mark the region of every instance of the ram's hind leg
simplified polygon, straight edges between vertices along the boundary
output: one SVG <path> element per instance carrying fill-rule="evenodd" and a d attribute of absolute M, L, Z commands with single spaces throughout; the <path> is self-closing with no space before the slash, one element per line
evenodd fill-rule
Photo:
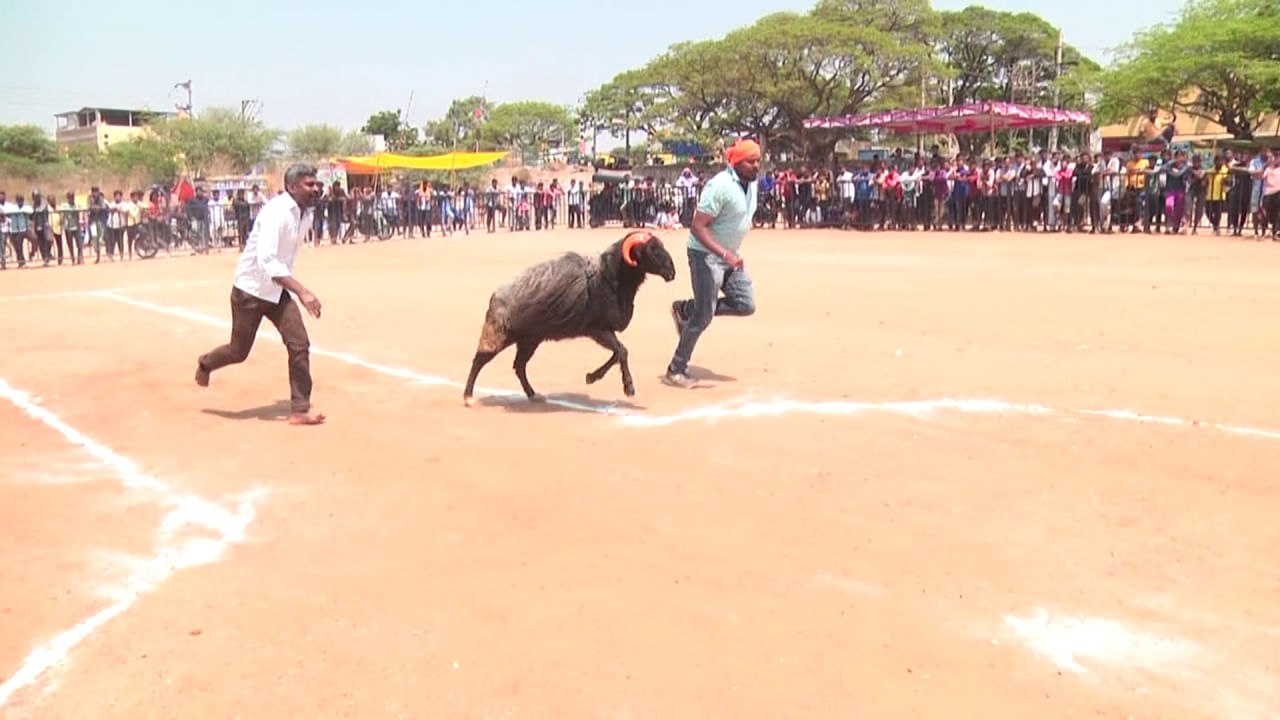
<path fill-rule="evenodd" d="M 530 341 L 522 341 L 517 344 L 517 352 L 513 366 L 517 377 L 524 392 L 531 401 L 537 401 L 541 400 L 529 383 L 526 370 L 529 362 L 540 343 L 537 339 Z"/>
<path fill-rule="evenodd" d="M 592 382 L 592 375 L 598 381 L 615 362 L 620 366 L 622 376 L 624 393 L 629 397 L 635 395 L 634 384 L 628 361 L 628 351 L 613 331 L 609 330 L 601 330 L 592 334 L 590 338 L 603 347 L 612 351 L 613 355 L 607 362 L 595 371 L 588 375 L 588 382 Z"/>

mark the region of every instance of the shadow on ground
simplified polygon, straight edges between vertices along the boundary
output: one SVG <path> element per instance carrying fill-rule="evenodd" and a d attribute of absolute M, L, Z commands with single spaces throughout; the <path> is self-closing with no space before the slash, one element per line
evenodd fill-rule
<path fill-rule="evenodd" d="M 272 404 L 235 411 L 206 408 L 201 412 L 230 420 L 246 420 L 253 419 L 274 421 L 287 419 L 291 411 L 291 406 L 289 400 L 277 400 Z"/>
<path fill-rule="evenodd" d="M 713 382 L 736 382 L 738 378 L 720 374 L 712 370 L 698 366 L 690 365 L 687 369 L 687 375 L 694 380 Z"/>
<path fill-rule="evenodd" d="M 610 410 L 619 411 L 643 411 L 647 409 L 627 401 L 606 402 L 593 399 L 586 395 L 577 393 L 562 393 L 544 396 L 541 402 L 531 401 L 522 395 L 489 396 L 476 399 L 475 404 L 481 407 L 502 407 L 505 411 L 533 414 L 565 412 L 602 413 Z"/>

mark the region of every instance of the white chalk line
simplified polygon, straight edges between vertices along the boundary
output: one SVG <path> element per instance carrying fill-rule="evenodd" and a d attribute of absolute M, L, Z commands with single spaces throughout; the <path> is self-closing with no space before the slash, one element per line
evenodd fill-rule
<path fill-rule="evenodd" d="M 206 280 L 176 281 L 162 282 L 110 288 L 17 295 L 0 296 L 0 302 L 37 300 L 93 296 L 106 292 L 120 292 L 166 288 L 173 288 L 212 284 L 216 280 L 208 279 Z"/>
<path fill-rule="evenodd" d="M 4 378 L 0 378 L 0 395 L 28 415 L 60 433 L 66 440 L 82 449 L 117 475 L 128 488 L 156 493 L 162 505 L 169 508 L 156 533 L 156 555 L 139 562 L 123 584 L 104 590 L 111 600 L 111 604 L 43 643 L 30 652 L 13 675 L 0 684 L 0 707 L 4 706 L 16 692 L 35 683 L 51 671 L 65 664 L 71 651 L 100 627 L 126 611 L 142 596 L 154 590 L 177 570 L 214 562 L 231 545 L 242 541 L 247 527 L 255 515 L 254 502 L 266 492 L 260 488 L 242 494 L 234 500 L 234 511 L 199 497 L 184 493 L 141 471 L 135 463 L 68 424 L 25 392 L 11 386 Z M 194 535 L 201 531 L 212 532 L 214 537 Z"/>
<path fill-rule="evenodd" d="M 763 401 L 743 399 L 712 406 L 704 406 L 666 415 L 653 415 L 612 405 L 595 405 L 564 400 L 551 396 L 545 402 L 574 410 L 616 416 L 621 423 L 635 427 L 662 427 L 681 422 L 699 421 L 712 423 L 723 420 L 802 414 L 833 416 L 850 416 L 868 413 L 884 413 L 923 418 L 947 411 L 966 414 L 1051 416 L 1068 422 L 1084 416 L 1101 417 L 1139 423 L 1211 429 L 1229 434 L 1280 440 L 1280 430 L 1235 425 L 1168 416 L 1152 415 L 1118 409 L 1058 409 L 1040 405 L 1015 403 L 997 399 L 971 398 L 939 398 L 910 401 L 867 402 L 863 401 L 801 401 L 782 399 Z M 390 376 L 429 386 L 463 387 L 463 383 L 441 376 L 425 374 L 406 368 L 389 366 L 369 361 L 353 354 L 314 347 L 311 352 Z M 104 291 L 99 296 L 139 308 L 229 330 L 231 325 L 229 321 L 182 308 L 158 304 Z M 476 388 L 477 394 L 499 397 L 524 397 L 521 392 L 489 388 Z M 278 340 L 278 335 L 264 327 L 260 332 Z"/>
<path fill-rule="evenodd" d="M 767 401 L 742 400 L 715 406 L 707 406 L 667 415 L 627 414 L 619 419 L 624 424 L 639 427 L 659 427 L 687 421 L 714 422 L 727 419 L 803 414 L 835 416 L 850 416 L 868 413 L 884 413 L 923 418 L 945 410 L 964 414 L 1021 415 L 1051 417 L 1074 422 L 1074 416 L 1094 416 L 1139 423 L 1211 429 L 1231 434 L 1280 440 L 1280 431 L 1175 417 L 1143 414 L 1128 410 L 1086 410 L 1058 409 L 1039 405 L 1013 403 L 997 399 L 969 398 L 937 398 L 914 401 L 885 402 L 841 401 L 807 402 L 782 399 Z"/>
<path fill-rule="evenodd" d="M 334 359 L 382 374 L 429 386 L 444 386 L 462 389 L 464 384 L 445 377 L 426 374 L 402 367 L 394 367 L 372 362 L 350 353 L 330 350 L 312 345 L 309 351 L 313 354 Z M 182 308 L 167 306 L 140 300 L 108 291 L 102 291 L 98 296 L 143 309 L 229 330 L 232 326 L 229 321 Z M 575 410 L 609 415 L 622 414 L 627 410 L 611 405 L 597 405 L 574 402 L 550 396 L 544 398 L 546 403 Z M 522 392 L 490 388 L 476 387 L 477 395 L 499 397 L 525 397 Z M 259 330 L 259 335 L 280 341 L 277 333 L 266 327 Z"/>
<path fill-rule="evenodd" d="M 1275 679 L 1241 666 L 1240 662 L 1192 640 L 1149 632 L 1117 619 L 1056 614 L 1038 606 L 1029 617 L 1003 616 L 1005 629 L 1029 650 L 1061 670 L 1096 681 L 1103 669 L 1146 672 L 1174 681 L 1185 693 L 1183 700 L 1224 717 L 1243 718 L 1267 718 L 1274 709 Z M 1216 621 L 1209 625 L 1215 638 L 1221 631 Z"/>

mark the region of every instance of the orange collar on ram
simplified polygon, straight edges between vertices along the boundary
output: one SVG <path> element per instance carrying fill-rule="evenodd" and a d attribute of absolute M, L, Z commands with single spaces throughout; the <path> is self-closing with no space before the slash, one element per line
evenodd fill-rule
<path fill-rule="evenodd" d="M 637 266 L 637 262 L 632 256 L 632 250 L 637 245 L 643 245 L 656 238 L 652 233 L 645 231 L 638 231 L 627 235 L 622 244 L 621 253 L 625 262 L 633 267 Z"/>

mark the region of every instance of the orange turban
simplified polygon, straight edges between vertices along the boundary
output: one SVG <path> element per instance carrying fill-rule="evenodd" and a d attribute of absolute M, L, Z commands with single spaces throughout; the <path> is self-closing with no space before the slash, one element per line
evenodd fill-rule
<path fill-rule="evenodd" d="M 736 141 L 727 151 L 727 161 L 730 166 L 735 166 L 741 162 L 753 159 L 759 159 L 761 156 L 761 150 L 759 144 L 752 140 L 746 139 Z"/>

